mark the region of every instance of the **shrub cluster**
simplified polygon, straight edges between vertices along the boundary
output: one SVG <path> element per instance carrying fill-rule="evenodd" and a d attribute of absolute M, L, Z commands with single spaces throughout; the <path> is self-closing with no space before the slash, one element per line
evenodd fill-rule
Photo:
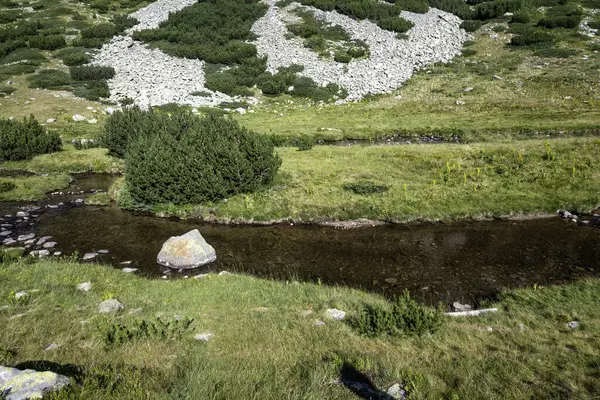
<path fill-rule="evenodd" d="M 93 26 L 89 28 L 82 30 L 81 33 L 82 38 L 86 39 L 97 38 L 103 39 L 110 38 L 114 36 L 119 32 L 116 25 L 112 23 L 102 23 Z"/>
<path fill-rule="evenodd" d="M 272 180 L 281 163 L 270 140 L 245 129 L 232 119 L 216 114 L 198 117 L 189 112 L 179 111 L 169 115 L 151 110 L 143 111 L 135 107 L 111 114 L 107 121 L 101 140 L 108 147 L 112 154 L 125 155 L 126 173 L 126 190 L 133 204 L 156 204 L 163 203 L 186 204 L 218 200 L 235 194 L 253 191 Z"/>
<path fill-rule="evenodd" d="M 77 66 L 85 64 L 89 62 L 92 58 L 85 52 L 87 52 L 85 48 L 77 47 L 71 47 L 73 48 L 68 48 L 61 51 L 56 55 L 62 60 L 65 65 L 70 66 Z"/>
<path fill-rule="evenodd" d="M 542 43 L 548 43 L 553 42 L 554 38 L 551 34 L 539 30 L 531 29 L 525 29 L 511 38 L 510 45 L 513 46 L 527 46 L 534 45 Z"/>
<path fill-rule="evenodd" d="M 417 13 L 427 13 L 429 10 L 429 3 L 425 0 L 395 0 L 394 2 L 397 7 L 401 10 Z M 389 0 L 385 0 L 389 2 Z"/>
<path fill-rule="evenodd" d="M 5 193 L 13 190 L 17 187 L 16 186 L 13 182 L 9 181 L 0 181 L 0 193 Z M 2 255 L 2 253 L 0 253 L 0 258 Z M 1 257 L 0 260 L 1 262 Z"/>
<path fill-rule="evenodd" d="M 36 155 L 60 151 L 62 147 L 61 140 L 57 132 L 49 132 L 32 117 L 20 121 L 14 120 L 0 119 L 0 161 L 26 160 L 31 158 Z"/>
<path fill-rule="evenodd" d="M 460 28 L 461 28 L 468 32 L 474 32 L 478 30 L 482 25 L 482 22 L 478 20 L 465 20 L 461 23 Z"/>
<path fill-rule="evenodd" d="M 463 0 L 429 0 L 429 4 L 430 6 L 456 15 L 463 20 L 467 20 L 472 18 L 472 13 L 470 8 L 468 4 Z"/>
<path fill-rule="evenodd" d="M 353 183 L 343 185 L 344 190 L 351 191 L 357 194 L 366 195 L 374 194 L 383 193 L 389 190 L 389 186 L 385 185 L 379 185 L 371 181 L 360 181 Z"/>
<path fill-rule="evenodd" d="M 419 304 L 411 298 L 409 292 L 405 291 L 403 295 L 397 298 L 392 305 L 391 309 L 378 307 L 369 305 L 359 314 L 353 318 L 349 318 L 349 324 L 361 334 L 370 337 L 385 335 L 395 336 L 404 335 L 416 335 L 421 336 L 428 333 L 434 333 L 440 328 L 443 323 L 443 315 L 437 310 Z"/>
<path fill-rule="evenodd" d="M 56 89 L 61 89 L 71 84 L 71 78 L 69 74 L 62 71 L 56 70 L 41 70 L 36 74 L 28 77 L 29 87 L 33 88 Z"/>
<path fill-rule="evenodd" d="M 513 12 L 519 10 L 523 5 L 523 0 L 496 0 L 494 1 L 484 2 L 477 5 L 473 8 L 472 15 L 472 19 L 481 20 L 486 20 L 496 18 L 502 16 L 508 12 Z"/>
<path fill-rule="evenodd" d="M 107 331 L 105 335 L 105 342 L 107 346 L 123 344 L 128 342 L 145 338 L 157 338 L 165 340 L 170 340 L 179 339 L 191 329 L 194 320 L 186 317 L 181 319 L 175 319 L 172 321 L 164 321 L 157 317 L 155 321 L 151 321 L 141 320 L 129 326 L 118 324 L 112 324 Z"/>
<path fill-rule="evenodd" d="M 543 18 L 538 21 L 537 26 L 542 27 L 549 29 L 563 28 L 570 29 L 578 27 L 581 20 L 581 15 L 569 15 L 571 16 L 564 15 L 559 16 L 548 16 Z"/>
<path fill-rule="evenodd" d="M 96 81 L 109 79 L 113 77 L 115 73 L 115 69 L 111 67 L 101 66 L 77 66 L 70 68 L 70 72 L 71 78 L 77 81 Z"/>
<path fill-rule="evenodd" d="M 63 35 L 50 35 L 46 36 L 40 35 L 29 37 L 29 46 L 35 48 L 46 50 L 54 50 L 66 47 L 67 44 Z"/>

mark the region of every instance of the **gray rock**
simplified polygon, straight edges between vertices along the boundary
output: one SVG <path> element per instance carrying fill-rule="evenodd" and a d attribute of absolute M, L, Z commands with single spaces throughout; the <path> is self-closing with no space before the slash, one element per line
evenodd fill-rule
<path fill-rule="evenodd" d="M 16 216 L 21 218 L 25 217 L 29 217 L 29 213 L 24 211 L 18 211 L 16 214 Z"/>
<path fill-rule="evenodd" d="M 126 273 L 132 273 L 138 271 L 138 269 L 137 268 L 133 268 L 125 267 L 127 268 L 123 268 L 122 271 Z"/>
<path fill-rule="evenodd" d="M 22 242 L 32 239 L 35 237 L 35 233 L 29 233 L 31 234 L 20 235 L 18 236 L 17 241 Z"/>
<path fill-rule="evenodd" d="M 77 285 L 77 289 L 82 291 L 87 292 L 90 290 L 92 285 L 91 282 L 85 282 Z"/>
<path fill-rule="evenodd" d="M 26 291 L 17 291 L 14 296 L 16 300 L 23 298 L 24 298 L 30 294 Z"/>
<path fill-rule="evenodd" d="M 198 341 L 202 341 L 206 342 L 210 340 L 214 335 L 213 333 L 209 332 L 204 332 L 202 333 L 196 334 L 194 337 L 194 339 Z"/>
<path fill-rule="evenodd" d="M 6 393 L 6 400 L 20 400 L 42 398 L 46 393 L 59 390 L 70 383 L 70 378 L 49 371 L 43 372 L 28 369 L 24 370 L 20 370 L 3 366 L 0 366 L 0 393 Z"/>
<path fill-rule="evenodd" d="M 468 87 L 464 89 L 464 92 L 470 92 L 474 90 L 474 88 L 472 87 Z"/>
<path fill-rule="evenodd" d="M 492 79 L 497 80 L 502 80 L 503 78 L 497 75 L 492 75 Z"/>
<path fill-rule="evenodd" d="M 462 304 L 458 302 L 454 302 L 453 304 L 453 308 L 457 311 L 467 311 L 472 309 L 472 306 L 467 304 Z"/>
<path fill-rule="evenodd" d="M 98 311 L 100 313 L 114 313 L 118 312 L 124 308 L 124 305 L 120 303 L 117 299 L 109 299 L 100 303 Z"/>
<path fill-rule="evenodd" d="M 50 351 L 55 350 L 59 348 L 59 345 L 55 343 L 53 343 L 51 344 L 44 349 L 44 351 Z"/>
<path fill-rule="evenodd" d="M 325 312 L 325 316 L 330 319 L 341 320 L 345 318 L 346 312 L 341 310 L 335 309 L 327 309 Z"/>
<path fill-rule="evenodd" d="M 78 114 L 76 114 L 72 116 L 73 121 L 78 122 L 82 122 L 86 120 L 87 119 L 83 116 Z"/>
<path fill-rule="evenodd" d="M 55 242 L 47 242 L 43 244 L 43 247 L 47 249 L 53 248 L 58 244 Z"/>
<path fill-rule="evenodd" d="M 230 272 L 226 271 L 221 271 L 216 275 L 220 276 L 233 275 Z"/>
<path fill-rule="evenodd" d="M 37 242 L 37 245 L 42 245 L 48 241 L 48 240 L 52 238 L 52 236 L 44 236 L 40 238 L 39 238 Z"/>
<path fill-rule="evenodd" d="M 56 119 L 54 118 L 50 118 L 46 120 L 46 123 L 55 123 L 56 121 Z"/>
<path fill-rule="evenodd" d="M 183 235 L 172 237 L 165 242 L 157 258 L 157 263 L 164 266 L 177 269 L 186 269 L 195 268 L 212 262 L 216 260 L 216 254 L 214 248 L 206 242 L 197 229 L 195 229 Z"/>
<path fill-rule="evenodd" d="M 11 238 L 8 238 L 4 239 L 2 243 L 5 245 L 11 245 L 17 243 L 17 241 Z"/>
<path fill-rule="evenodd" d="M 326 325 L 324 321 L 318 320 L 315 322 L 315 326 L 319 327 L 324 326 Z"/>
<path fill-rule="evenodd" d="M 578 321 L 571 321 L 567 323 L 566 322 L 566 326 L 571 329 L 575 329 L 579 327 L 580 326 L 580 322 Z"/>
<path fill-rule="evenodd" d="M 60 251 L 56 251 L 52 254 L 55 256 L 61 256 L 62 254 L 62 252 Z"/>
<path fill-rule="evenodd" d="M 86 253 L 83 257 L 82 259 L 85 261 L 88 260 L 90 260 L 98 256 L 98 254 L 94 252 L 90 252 L 92 253 Z"/>
<path fill-rule="evenodd" d="M 9 236 L 12 232 L 10 230 L 6 230 L 1 232 L 0 233 L 0 237 L 4 237 Z"/>
<path fill-rule="evenodd" d="M 201 279 L 206 277 L 210 275 L 207 274 L 200 274 L 193 277 L 195 279 Z"/>
<path fill-rule="evenodd" d="M 102 254 L 108 254 L 109 252 L 109 250 L 103 249 L 99 250 L 97 250 L 97 253 Z"/>
<path fill-rule="evenodd" d="M 387 394 L 395 399 L 406 399 L 406 393 L 399 383 L 397 383 L 387 388 Z"/>

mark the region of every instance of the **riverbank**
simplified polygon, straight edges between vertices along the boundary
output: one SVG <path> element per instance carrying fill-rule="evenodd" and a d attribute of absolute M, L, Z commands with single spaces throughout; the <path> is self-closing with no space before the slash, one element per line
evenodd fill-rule
<path fill-rule="evenodd" d="M 324 310 L 334 308 L 346 311 L 348 319 L 365 305 L 382 306 L 385 301 L 378 296 L 344 288 L 294 282 L 283 283 L 237 275 L 210 275 L 202 279 L 151 281 L 102 266 L 50 261 L 33 262 L 2 263 L 0 274 L 0 359 L 2 365 L 52 369 L 79 377 L 78 385 L 72 387 L 69 395 L 89 398 L 105 396 L 108 390 L 113 398 L 130 398 L 139 395 L 154 398 L 316 398 L 347 399 L 363 373 L 381 392 L 399 382 L 410 399 L 449 398 L 495 398 L 517 399 L 546 396 L 550 393 L 569 398 L 588 398 L 600 389 L 597 373 L 598 345 L 600 280 L 586 280 L 558 287 L 535 287 L 501 294 L 498 302 L 480 305 L 498 307 L 500 312 L 472 318 L 448 319 L 434 335 L 372 338 L 360 336 L 345 322 L 325 319 Z M 115 324 L 131 328 L 143 321 L 174 321 L 175 317 L 195 319 L 175 340 L 145 337 L 113 343 L 108 340 L 108 333 Z M 118 314 L 98 314 L 98 304 L 108 298 L 116 298 L 126 307 Z M 82 282 L 91 282 L 91 288 L 87 293 L 75 288 Z M 212 333 L 207 342 L 193 339 L 199 333 Z M 16 301 L 15 293 L 23 290 L 29 293 Z M 571 320 L 581 323 L 573 329 L 566 326 Z M 324 321 L 324 326 L 316 326 L 316 320 Z"/>
<path fill-rule="evenodd" d="M 600 204 L 595 182 L 600 178 L 600 142 L 594 138 L 566 138 L 553 140 L 533 140 L 504 143 L 459 144 L 349 147 L 317 146 L 304 152 L 294 148 L 277 148 L 283 163 L 273 185 L 255 193 L 238 195 L 222 201 L 203 205 L 178 205 L 166 204 L 146 206 L 133 203 L 129 198 L 124 180 L 117 181 L 112 192 L 122 207 L 147 211 L 163 217 L 174 216 L 223 223 L 317 223 L 361 220 L 400 223 L 415 221 L 497 218 L 555 213 L 558 208 L 587 214 Z"/>

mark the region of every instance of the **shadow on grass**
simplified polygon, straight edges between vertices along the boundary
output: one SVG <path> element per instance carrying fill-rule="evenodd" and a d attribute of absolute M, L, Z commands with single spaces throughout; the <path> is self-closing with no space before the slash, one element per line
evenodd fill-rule
<path fill-rule="evenodd" d="M 356 369 L 354 366 L 345 362 L 340 371 L 340 379 L 343 385 L 359 397 L 363 399 L 376 400 L 395 400 L 395 398 L 384 391 L 378 389 L 369 377 Z"/>
<path fill-rule="evenodd" d="M 28 369 L 32 369 L 38 371 L 44 372 L 48 371 L 67 376 L 73 378 L 77 383 L 81 383 L 85 370 L 84 368 L 73 364 L 61 364 L 54 362 L 43 360 L 32 360 L 23 362 L 16 365 L 13 367 L 21 370 Z"/>

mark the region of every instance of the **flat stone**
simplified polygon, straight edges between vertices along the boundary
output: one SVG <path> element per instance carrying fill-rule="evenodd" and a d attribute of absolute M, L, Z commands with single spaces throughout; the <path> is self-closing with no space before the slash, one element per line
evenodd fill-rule
<path fill-rule="evenodd" d="M 209 274 L 200 274 L 193 277 L 195 279 L 201 279 L 209 276 Z"/>
<path fill-rule="evenodd" d="M 90 290 L 92 285 L 91 282 L 85 282 L 77 285 L 77 289 L 82 291 L 87 292 Z"/>
<path fill-rule="evenodd" d="M 83 116 L 78 114 L 76 114 L 72 116 L 73 121 L 78 122 L 82 122 L 86 120 L 87 119 Z"/>
<path fill-rule="evenodd" d="M 18 236 L 17 241 L 22 242 L 32 239 L 35 237 L 35 233 L 29 233 L 31 234 L 20 235 Z"/>
<path fill-rule="evenodd" d="M 86 253 L 83 257 L 82 259 L 85 261 L 88 260 L 90 260 L 98 256 L 98 254 L 94 252 L 90 252 L 92 253 Z"/>
<path fill-rule="evenodd" d="M 571 329 L 575 329 L 579 327 L 580 326 L 580 322 L 578 321 L 571 321 L 567 323 L 566 322 L 566 326 Z"/>
<path fill-rule="evenodd" d="M 26 291 L 18 291 L 20 292 L 16 292 L 14 296 L 17 300 L 25 297 L 28 296 L 29 293 Z"/>
<path fill-rule="evenodd" d="M 325 316 L 330 319 L 341 320 L 345 318 L 346 312 L 341 310 L 335 309 L 327 309 L 325 312 Z"/>
<path fill-rule="evenodd" d="M 202 333 L 196 334 L 194 337 L 194 339 L 198 341 L 202 341 L 206 342 L 210 340 L 214 335 L 213 333 L 209 332 L 204 332 Z"/>
<path fill-rule="evenodd" d="M 0 232 L 0 237 L 4 237 L 8 236 L 12 234 L 12 231 L 8 230 L 7 230 Z"/>
<path fill-rule="evenodd" d="M 454 302 L 453 304 L 453 308 L 457 311 L 467 311 L 472 309 L 472 306 L 467 304 L 462 304 L 458 302 Z"/>
<path fill-rule="evenodd" d="M 56 251 L 52 254 L 55 256 L 61 256 L 62 254 L 62 252 L 60 251 Z"/>
<path fill-rule="evenodd" d="M 99 250 L 97 250 L 97 253 L 102 254 L 108 254 L 109 252 L 109 250 L 103 249 Z"/>
<path fill-rule="evenodd" d="M 44 236 L 40 238 L 39 238 L 37 242 L 37 245 L 42 245 L 48 241 L 48 240 L 52 238 L 52 236 Z"/>
<path fill-rule="evenodd" d="M 50 351 L 55 350 L 59 348 L 59 345 L 55 343 L 53 343 L 51 344 L 44 349 L 44 351 Z"/>
<path fill-rule="evenodd" d="M 397 383 L 387 388 L 387 394 L 395 399 L 406 399 L 406 394 L 405 390 L 401 387 L 399 383 Z"/>
<path fill-rule="evenodd" d="M 17 241 L 11 238 L 8 238 L 4 239 L 2 243 L 5 245 L 11 245 L 17 243 Z"/>
<path fill-rule="evenodd" d="M 126 273 L 133 273 L 139 270 L 137 268 L 133 268 L 125 267 L 127 268 L 123 268 L 122 271 Z"/>
<path fill-rule="evenodd" d="M 125 261 L 123 262 L 119 263 L 122 265 L 129 265 L 133 262 L 131 261 Z"/>
<path fill-rule="evenodd" d="M 42 398 L 46 393 L 59 390 L 70 383 L 70 378 L 50 371 L 40 372 L 28 369 L 24 370 L 20 370 L 3 366 L 0 365 L 0 393 L 6 393 L 6 400 L 20 400 Z"/>
<path fill-rule="evenodd" d="M 109 299 L 100 303 L 98 311 L 100 313 L 114 313 L 118 312 L 124 308 L 124 305 L 120 303 L 117 299 Z"/>
<path fill-rule="evenodd" d="M 18 211 L 16 214 L 17 217 L 21 217 L 21 218 L 25 217 L 29 217 L 29 213 L 24 211 Z"/>
<path fill-rule="evenodd" d="M 55 242 L 47 242 L 43 244 L 43 247 L 47 249 L 52 248 L 53 248 L 58 244 Z"/>
<path fill-rule="evenodd" d="M 233 275 L 230 272 L 226 271 L 222 271 L 218 273 L 218 276 Z"/>
<path fill-rule="evenodd" d="M 315 322 L 315 326 L 319 327 L 324 326 L 326 325 L 324 321 L 318 320 Z"/>
<path fill-rule="evenodd" d="M 157 264 L 176 269 L 188 269 L 200 267 L 216 260 L 216 254 L 214 248 L 206 242 L 197 229 L 195 229 L 180 236 L 174 236 L 167 240 L 163 245 L 160 252 L 157 257 Z"/>

